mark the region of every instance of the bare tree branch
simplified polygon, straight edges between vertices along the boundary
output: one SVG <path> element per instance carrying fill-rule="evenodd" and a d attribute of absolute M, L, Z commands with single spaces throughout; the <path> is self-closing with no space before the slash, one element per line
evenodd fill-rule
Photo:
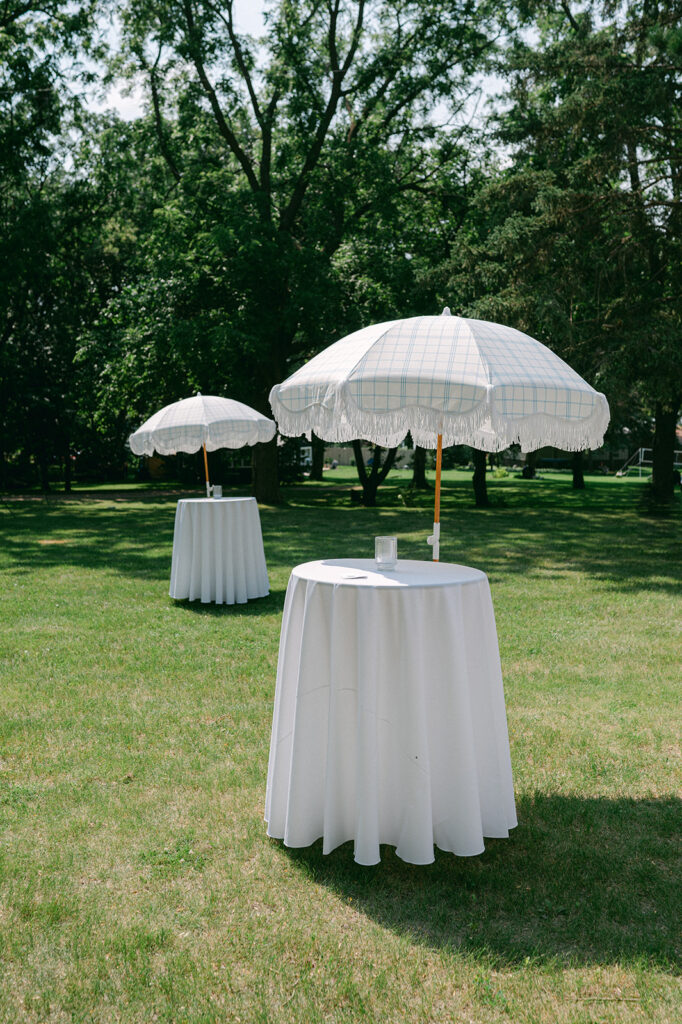
<path fill-rule="evenodd" d="M 256 193 L 261 193 L 260 184 L 256 176 L 249 157 L 241 146 L 235 134 L 226 119 L 215 91 L 206 72 L 197 35 L 197 31 L 193 13 L 191 0 L 183 0 L 183 8 L 187 29 L 187 40 L 189 51 L 200 81 L 210 105 L 219 131 L 229 148 L 238 161 L 252 190 Z"/>
<path fill-rule="evenodd" d="M 149 69 L 151 93 L 154 112 L 155 128 L 160 150 L 176 182 L 180 183 L 181 175 L 170 149 L 166 132 L 163 122 L 157 82 L 157 72 L 162 52 L 162 45 L 159 45 L 157 57 L 153 66 Z"/>
<path fill-rule="evenodd" d="M 340 0 L 328 0 L 329 17 L 328 44 L 331 61 L 332 85 L 325 111 L 321 119 L 290 199 L 280 218 L 280 229 L 289 232 L 298 213 L 308 185 L 309 175 L 319 161 L 323 146 L 342 95 L 343 81 L 353 61 L 362 34 L 365 0 L 359 0 L 357 15 L 348 50 L 343 63 L 340 67 L 336 39 Z"/>
<path fill-rule="evenodd" d="M 262 142 L 260 168 L 260 179 L 263 190 L 269 198 L 271 191 L 272 135 L 276 109 L 280 96 L 279 92 L 275 90 L 263 116 L 262 133 Z"/>
<path fill-rule="evenodd" d="M 262 130 L 263 124 L 262 114 L 251 76 L 249 72 L 241 42 L 234 29 L 233 16 L 233 0 L 226 0 L 227 17 L 213 4 L 209 4 L 210 9 L 220 18 L 227 30 L 239 70 L 247 89 L 254 114 L 259 125 Z"/>
<path fill-rule="evenodd" d="M 573 30 L 577 32 L 579 28 L 578 24 L 574 17 L 566 0 L 561 0 L 561 6 Z"/>
<path fill-rule="evenodd" d="M 271 221 L 271 208 L 270 195 L 271 189 L 272 135 L 275 112 L 280 96 L 276 89 L 265 111 L 262 110 L 247 63 L 242 43 L 234 28 L 233 11 L 233 0 L 227 0 L 227 18 L 216 6 L 210 5 L 226 27 L 240 73 L 246 86 L 255 118 L 261 130 L 260 182 L 262 195 L 267 199 L 266 218 Z"/>
<path fill-rule="evenodd" d="M 377 483 L 381 484 L 388 474 L 394 463 L 397 452 L 397 446 L 388 450 L 380 471 L 378 474 L 378 479 Z M 375 448 L 375 456 L 376 454 L 376 446 Z"/>

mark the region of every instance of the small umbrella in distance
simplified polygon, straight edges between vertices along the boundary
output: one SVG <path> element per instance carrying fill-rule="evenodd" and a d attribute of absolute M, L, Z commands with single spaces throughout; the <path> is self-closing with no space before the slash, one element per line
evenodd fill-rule
<path fill-rule="evenodd" d="M 161 408 L 129 437 L 129 444 L 134 454 L 151 456 L 155 452 L 161 455 L 171 455 L 179 452 L 194 453 L 203 447 L 207 497 L 211 494 L 208 466 L 207 452 L 224 448 L 235 449 L 248 445 L 269 441 L 275 436 L 276 426 L 274 422 L 250 407 L 233 399 L 198 394 Z"/>

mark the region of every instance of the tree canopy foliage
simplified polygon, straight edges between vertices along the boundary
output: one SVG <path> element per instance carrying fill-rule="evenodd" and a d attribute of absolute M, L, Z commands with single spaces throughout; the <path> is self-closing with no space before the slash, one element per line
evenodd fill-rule
<path fill-rule="evenodd" d="M 444 303 L 459 313 L 503 320 L 544 340 L 609 396 L 617 428 L 656 417 L 659 451 L 670 449 L 682 397 L 682 346 L 680 342 L 680 86 L 682 5 L 676 0 L 493 3 L 453 0 L 273 0 L 266 5 L 263 37 L 255 40 L 239 31 L 233 0 L 121 0 L 115 4 L 8 1 L 0 13 L 0 450 L 4 478 L 32 459 L 44 470 L 57 458 L 68 466 L 75 447 L 82 462 L 110 473 L 124 461 L 126 435 L 157 407 L 198 390 L 232 395 L 266 412 L 269 389 L 322 347 L 366 322 L 438 311 Z M 136 87 L 145 96 L 142 114 L 128 123 L 112 111 L 96 112 L 86 98 L 96 81 Z M 275 454 L 273 446 L 259 454 L 259 497 L 277 499 Z M 482 82 L 494 70 L 501 84 L 498 101 L 472 111 Z"/>
<path fill-rule="evenodd" d="M 666 421 L 666 436 L 671 442 L 682 399 L 682 237 L 680 232 L 682 5 L 678 3 L 587 4 L 574 13 L 567 2 L 552 9 L 536 8 L 534 23 L 538 34 L 531 43 L 516 37 L 498 67 L 509 83 L 506 108 L 498 120 L 497 136 L 511 155 L 510 167 L 488 181 L 477 197 L 472 239 L 453 265 L 453 284 L 458 283 L 477 313 L 496 319 L 510 319 L 543 339 L 610 396 L 617 423 L 627 422 L 634 406 L 655 412 L 657 422 Z M 661 496 L 672 484 L 666 478 Z"/>

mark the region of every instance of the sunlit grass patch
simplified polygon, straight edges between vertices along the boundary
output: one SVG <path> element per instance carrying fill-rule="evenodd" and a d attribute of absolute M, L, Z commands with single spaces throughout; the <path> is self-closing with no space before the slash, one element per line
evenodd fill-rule
<path fill-rule="evenodd" d="M 287 506 L 261 509 L 271 597 L 230 608 L 171 602 L 168 593 L 175 498 L 15 502 L 0 511 L 0 938 L 0 1021 L 250 1022 L 465 1021 L 677 1023 L 682 1013 L 679 984 L 681 883 L 677 850 L 680 821 L 679 685 L 682 608 L 680 522 L 641 515 L 637 481 L 589 480 L 585 493 L 573 494 L 568 476 L 490 480 L 491 509 L 473 509 L 469 473 L 448 472 L 443 492 L 443 559 L 481 567 L 490 577 L 502 659 L 519 819 L 510 840 L 491 840 L 481 858 L 459 859 L 439 852 L 430 867 L 407 866 L 385 847 L 378 867 L 357 867 L 349 843 L 324 858 L 320 844 L 294 852 L 264 835 L 263 806 L 281 614 L 289 572 L 299 562 L 326 556 L 372 556 L 374 534 L 396 532 L 402 557 L 428 558 L 432 494 L 417 495 L 410 507 L 397 500 L 408 476 L 394 480 L 377 509 L 350 507 L 352 475 L 286 489 Z"/>

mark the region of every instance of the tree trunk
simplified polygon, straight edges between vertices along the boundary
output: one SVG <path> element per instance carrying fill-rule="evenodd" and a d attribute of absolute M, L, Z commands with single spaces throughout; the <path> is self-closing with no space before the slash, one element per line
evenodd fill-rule
<path fill-rule="evenodd" d="M 46 450 L 42 446 L 37 456 L 40 476 L 40 486 L 41 492 L 46 493 L 50 491 L 49 476 L 49 467 Z"/>
<path fill-rule="evenodd" d="M 486 453 L 476 449 L 472 449 L 472 453 L 474 466 L 474 473 L 472 478 L 476 507 L 480 508 L 489 507 L 489 501 L 487 491 L 486 473 L 487 457 Z"/>
<path fill-rule="evenodd" d="M 572 485 L 573 489 L 585 489 L 583 455 L 583 451 L 581 450 L 573 453 L 572 462 L 572 470 L 573 478 Z"/>
<path fill-rule="evenodd" d="M 274 505 L 281 503 L 281 495 L 278 476 L 277 436 L 271 442 L 255 444 L 252 449 L 252 490 L 254 495 L 259 503 Z"/>
<path fill-rule="evenodd" d="M 311 435 L 312 459 L 312 463 L 309 480 L 323 481 L 323 473 L 325 446 L 325 442 L 313 433 Z"/>
<path fill-rule="evenodd" d="M 383 449 L 376 444 L 373 449 L 373 463 L 369 474 L 364 462 L 361 441 L 355 440 L 353 445 L 358 475 L 363 491 L 363 506 L 368 507 L 375 507 L 378 487 L 387 476 L 395 460 L 397 448 L 392 448 L 388 450 L 382 465 L 381 456 Z"/>
<path fill-rule="evenodd" d="M 427 480 L 426 475 L 426 449 L 419 446 L 415 445 L 413 459 L 413 470 L 412 487 L 417 489 L 426 490 L 430 489 L 430 485 Z"/>
<path fill-rule="evenodd" d="M 653 468 L 652 488 L 654 499 L 657 503 L 666 504 L 672 503 L 674 495 L 674 458 L 677 420 L 680 407 L 680 397 L 670 403 L 657 402 L 655 408 L 655 427 L 652 458 Z"/>
<path fill-rule="evenodd" d="M 538 457 L 538 449 L 530 452 L 526 453 L 524 470 L 522 474 L 525 478 L 534 479 L 536 475 L 536 469 Z"/>
<path fill-rule="evenodd" d="M 72 478 L 71 453 L 69 440 L 68 437 L 65 441 L 64 458 L 64 489 L 65 493 L 71 493 Z"/>

